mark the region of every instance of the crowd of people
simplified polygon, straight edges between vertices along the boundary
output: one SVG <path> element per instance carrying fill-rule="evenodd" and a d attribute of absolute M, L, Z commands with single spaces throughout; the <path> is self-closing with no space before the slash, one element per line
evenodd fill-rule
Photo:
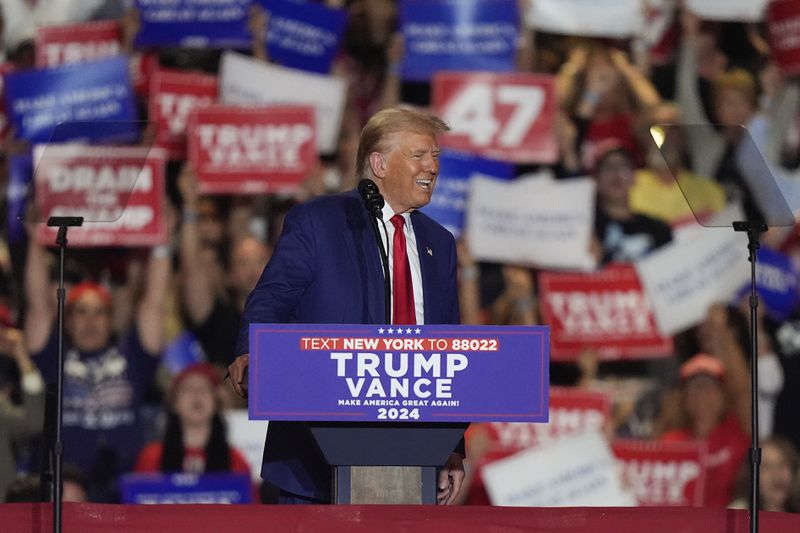
<path fill-rule="evenodd" d="M 65 459 L 76 500 L 119 502 L 119 476 L 128 472 L 250 472 L 248 462 L 227 438 L 222 412 L 245 406 L 222 378 L 233 357 L 245 301 L 269 260 L 285 214 L 294 205 L 323 194 L 347 191 L 356 185 L 356 149 L 360 130 L 373 112 L 392 106 L 429 107 L 431 83 L 403 81 L 400 68 L 405 52 L 394 0 L 325 0 L 326 5 L 347 10 L 348 26 L 330 74 L 347 78 L 349 86 L 336 152 L 318 154 L 317 166 L 294 194 L 235 196 L 201 194 L 194 170 L 185 160 L 170 160 L 167 173 L 169 243 L 148 249 L 71 249 L 67 267 L 64 367 L 64 421 Z M 560 157 L 548 168 L 559 181 L 591 175 L 597 187 L 591 252 L 600 266 L 634 261 L 669 243 L 688 220 L 715 214 L 734 201 L 756 215 L 760 209 L 747 194 L 747 171 L 737 163 L 737 151 L 746 128 L 770 164 L 792 172 L 800 162 L 800 92 L 796 79 L 784 77 L 770 55 L 764 24 L 703 21 L 676 1 L 671 37 L 655 51 L 636 39 L 606 39 L 550 34 L 523 27 L 517 46 L 517 70 L 554 76 L 558 104 L 555 132 Z M 750 439 L 749 325 L 741 301 L 712 305 L 702 323 L 675 336 L 675 353 L 640 361 L 603 360 L 589 347 L 575 363 L 551 363 L 551 384 L 610 392 L 613 408 L 608 435 L 665 442 L 702 441 L 709 455 L 702 506 L 747 506 L 747 451 Z M 41 453 L 45 388 L 57 375 L 56 255 L 35 238 L 35 224 L 28 221 L 23 239 L 14 239 L 4 230 L 0 253 L 0 501 L 20 501 L 41 496 L 33 482 L 45 465 Z M 786 319 L 760 313 L 758 397 L 763 447 L 760 506 L 767 510 L 795 512 L 800 508 L 799 423 L 794 412 L 800 388 L 800 315 L 797 310 Z M 475 261 L 465 239 L 458 241 L 458 285 L 463 324 L 542 324 L 535 265 L 500 264 Z M 189 48 L 136 49 L 133 44 L 140 20 L 125 1 L 74 2 L 83 9 L 54 11 L 66 21 L 117 18 L 122 21 L 122 49 L 132 57 L 154 54 L 161 67 L 216 74 L 221 51 Z M 2 58 L 17 71 L 34 67 L 33 30 L 50 2 L 3 1 Z M 260 61 L 270 61 L 262 42 L 270 14 L 254 4 L 249 15 L 253 49 L 244 51 Z M 787 254 L 800 270 L 800 242 L 795 231 L 769 231 L 764 245 Z M 162 359 L 168 345 L 187 336 L 203 355 L 178 369 Z M 8 160 L 31 147 L 11 130 L 3 141 L 2 186 L 8 186 Z M 659 151 L 649 136 L 653 124 L 693 124 L 691 128 L 669 130 L 668 150 Z M 467 439 L 467 463 L 480 465 L 484 449 Z M 515 165 L 517 176 L 540 168 L 530 165 Z M 482 503 L 478 488 L 462 503 Z M 140 97 L 138 108 L 146 115 L 147 97 Z M 684 193 L 697 200 L 689 207 Z"/>

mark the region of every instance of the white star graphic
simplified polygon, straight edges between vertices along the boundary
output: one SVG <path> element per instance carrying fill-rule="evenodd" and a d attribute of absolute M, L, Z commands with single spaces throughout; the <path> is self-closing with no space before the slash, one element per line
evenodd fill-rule
<path fill-rule="evenodd" d="M 381 334 L 383 334 L 385 330 L 384 328 L 379 328 L 378 331 Z"/>
<path fill-rule="evenodd" d="M 407 328 L 406 331 L 407 334 L 411 334 L 412 331 L 411 328 Z"/>
<path fill-rule="evenodd" d="M 416 328 L 415 331 L 416 334 L 420 334 L 421 333 L 421 329 L 420 328 Z"/>
<path fill-rule="evenodd" d="M 394 332 L 395 331 L 391 328 L 389 328 L 388 331 L 389 334 L 393 334 Z"/>

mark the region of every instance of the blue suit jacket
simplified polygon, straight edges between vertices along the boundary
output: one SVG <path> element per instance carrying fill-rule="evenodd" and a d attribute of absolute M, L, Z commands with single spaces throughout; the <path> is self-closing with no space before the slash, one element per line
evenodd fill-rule
<path fill-rule="evenodd" d="M 277 243 L 272 257 L 246 303 L 236 354 L 249 353 L 249 324 L 254 323 L 313 323 L 384 324 L 384 278 L 378 245 L 363 202 L 356 190 L 345 193 L 318 198 L 293 208 L 286 216 L 283 231 Z M 323 500 L 330 498 L 330 468 L 320 453 L 306 423 L 271 422 L 265 446 L 262 477 L 286 491 Z M 425 324 L 458 324 L 459 320 L 455 242 L 450 233 L 423 213 L 415 211 L 410 215 L 419 253 L 424 299 Z"/>

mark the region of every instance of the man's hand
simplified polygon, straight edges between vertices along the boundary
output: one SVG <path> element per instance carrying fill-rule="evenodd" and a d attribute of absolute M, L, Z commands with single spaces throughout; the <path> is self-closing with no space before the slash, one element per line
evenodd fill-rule
<path fill-rule="evenodd" d="M 248 380 L 249 354 L 245 354 L 236 358 L 228 367 L 229 378 L 234 391 L 241 397 L 246 398 L 248 391 Z"/>
<path fill-rule="evenodd" d="M 463 461 L 463 457 L 457 453 L 452 453 L 447 462 L 439 472 L 437 501 L 439 505 L 452 505 L 455 501 L 461 490 L 465 476 Z"/>

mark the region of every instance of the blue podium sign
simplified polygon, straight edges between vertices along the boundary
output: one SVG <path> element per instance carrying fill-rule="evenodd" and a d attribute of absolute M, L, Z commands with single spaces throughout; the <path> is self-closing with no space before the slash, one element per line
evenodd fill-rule
<path fill-rule="evenodd" d="M 544 326 L 471 326 L 425 325 L 416 326 L 350 325 L 251 324 L 250 331 L 249 414 L 251 419 L 309 421 L 386 422 L 471 422 L 476 421 L 543 422 L 548 421 L 549 329 Z"/>
<path fill-rule="evenodd" d="M 217 473 L 200 475 L 183 473 L 175 474 L 137 474 L 123 475 L 120 482 L 123 504 L 238 504 L 251 503 L 252 491 L 250 477 L 246 474 L 223 474 Z"/>

